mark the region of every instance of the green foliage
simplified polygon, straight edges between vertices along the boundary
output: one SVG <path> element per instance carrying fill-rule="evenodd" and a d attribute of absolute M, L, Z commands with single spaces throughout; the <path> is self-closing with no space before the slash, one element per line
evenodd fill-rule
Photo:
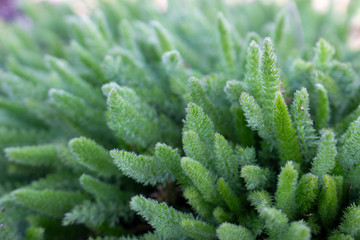
<path fill-rule="evenodd" d="M 228 207 L 232 212 L 237 213 L 240 211 L 240 200 L 232 191 L 229 186 L 222 177 L 217 182 L 217 189 L 221 196 L 224 200 L 226 203 Z"/>
<path fill-rule="evenodd" d="M 106 227 L 110 228 L 114 228 L 118 225 L 121 220 L 129 221 L 132 220 L 134 214 L 130 209 L 128 205 L 128 200 L 126 203 L 113 201 L 107 201 L 102 199 L 94 202 L 86 201 L 81 204 L 77 205 L 70 211 L 66 213 L 63 219 L 63 225 L 70 226 L 76 224 L 82 224 L 86 225 L 89 229 L 95 229 L 99 228 L 103 231 L 105 231 L 101 229 Z M 117 231 L 121 233 L 125 233 L 126 231 L 122 229 L 117 229 Z M 123 201 L 129 198 L 126 198 L 121 201 Z"/>
<path fill-rule="evenodd" d="M 214 126 L 210 118 L 204 113 L 202 108 L 193 103 L 189 103 L 188 107 L 186 109 L 187 113 L 186 118 L 184 122 L 184 132 L 190 131 L 191 130 L 198 135 L 200 140 L 204 145 L 205 151 L 207 151 L 207 158 L 204 160 L 208 161 L 203 163 L 206 167 L 211 165 L 211 155 L 210 150 L 213 144 L 214 128 Z"/>
<path fill-rule="evenodd" d="M 331 240 L 353 240 L 355 239 L 351 237 L 351 236 L 343 234 L 337 231 L 333 231 L 335 232 L 328 238 Z"/>
<path fill-rule="evenodd" d="M 304 214 L 309 212 L 314 207 L 319 191 L 318 181 L 318 177 L 310 173 L 306 174 L 301 177 L 297 186 L 296 193 L 296 203 L 300 214 Z"/>
<path fill-rule="evenodd" d="M 239 183 L 240 179 L 239 176 L 238 169 L 241 164 L 239 157 L 235 154 L 230 144 L 223 136 L 219 134 L 215 134 L 214 144 L 216 160 L 215 164 L 215 168 L 218 174 L 224 177 L 225 180 L 229 182 L 234 188 L 238 189 L 240 188 Z"/>
<path fill-rule="evenodd" d="M 198 162 L 189 158 L 183 158 L 181 161 L 181 165 L 184 171 L 188 176 L 199 191 L 201 193 L 205 200 L 211 203 L 218 203 L 219 201 L 219 195 L 216 189 L 215 181 L 215 177 L 203 166 Z"/>
<path fill-rule="evenodd" d="M 315 122 L 317 129 L 321 129 L 327 125 L 330 117 L 330 109 L 329 102 L 326 89 L 325 90 L 324 86 L 319 83 L 315 85 L 317 96 L 317 100 L 316 98 L 317 104 L 317 109 L 315 117 Z"/>
<path fill-rule="evenodd" d="M 335 136 L 334 133 L 330 130 L 324 130 L 321 137 L 317 155 L 316 156 L 313 160 L 311 172 L 315 175 L 319 177 L 322 177 L 323 175 L 331 173 L 331 172 L 335 166 L 336 162 L 335 161 L 337 153 L 336 146 Z"/>
<path fill-rule="evenodd" d="M 311 235 L 310 230 L 306 225 L 304 222 L 300 221 L 296 222 L 292 222 L 290 226 L 287 233 L 284 237 L 284 239 L 290 240 L 291 239 L 298 240 L 302 240 L 311 239 Z"/>
<path fill-rule="evenodd" d="M 163 237 L 168 238 L 176 238 L 180 239 L 186 236 L 186 232 L 182 228 L 182 223 L 185 219 L 194 221 L 193 215 L 189 214 L 185 214 L 178 211 L 168 206 L 164 203 L 159 204 L 153 200 L 147 199 L 141 196 L 137 196 L 131 199 L 130 205 L 133 210 L 137 212 L 150 222 L 151 225 L 155 227 L 156 231 L 158 231 Z"/>
<path fill-rule="evenodd" d="M 153 143 L 154 139 L 159 138 L 159 131 L 155 117 L 156 113 L 151 107 L 144 103 L 142 101 L 132 89 L 124 87 L 120 87 L 114 84 L 114 85 L 107 94 L 107 106 L 108 104 L 107 118 L 109 126 L 119 138 L 124 140 L 128 144 L 132 145 L 137 145 L 144 148 Z"/>
<path fill-rule="evenodd" d="M 158 162 L 162 168 L 166 168 L 168 170 L 163 173 L 169 176 L 167 177 L 172 180 L 175 178 L 182 184 L 187 186 L 190 182 L 190 180 L 182 170 L 181 165 L 181 158 L 179 154 L 177 149 L 173 149 L 167 145 L 158 143 L 155 147 L 155 157 Z"/>
<path fill-rule="evenodd" d="M 229 24 L 230 25 L 226 20 L 223 15 L 224 14 L 219 14 L 218 17 L 218 29 L 220 36 L 220 40 L 223 54 L 227 69 L 230 76 L 234 75 L 235 67 L 235 58 L 234 53 L 235 55 L 231 31 Z"/>
<path fill-rule="evenodd" d="M 273 103 L 275 98 L 279 98 L 276 95 L 280 88 L 279 70 L 276 67 L 276 57 L 272 42 L 270 38 L 266 38 L 264 41 L 262 55 L 260 61 L 260 72 L 263 90 L 262 91 L 263 94 L 261 95 L 260 102 L 264 109 L 264 113 L 267 118 L 266 119 L 272 120 L 273 116 Z"/>
<path fill-rule="evenodd" d="M 317 44 L 315 49 L 316 49 L 315 55 L 315 59 L 314 61 L 318 68 L 322 70 L 326 70 L 329 66 L 328 66 L 330 61 L 331 61 L 334 54 L 335 54 L 335 50 L 333 46 L 332 46 L 327 42 L 323 39 L 320 39 Z"/>
<path fill-rule="evenodd" d="M 208 155 L 205 147 L 203 142 L 200 139 L 199 135 L 195 132 L 193 130 L 189 130 L 189 131 L 183 133 L 183 144 L 186 155 L 195 160 L 207 166 L 207 163 L 210 156 Z"/>
<path fill-rule="evenodd" d="M 35 227 L 31 227 L 26 230 L 26 239 L 31 240 L 43 240 L 44 238 L 44 230 L 43 228 Z"/>
<path fill-rule="evenodd" d="M 250 193 L 248 198 L 252 206 L 254 206 L 259 213 L 262 212 L 263 209 L 267 207 L 271 207 L 272 205 L 273 200 L 271 195 L 268 192 L 264 191 L 254 191 Z"/>
<path fill-rule="evenodd" d="M 277 139 L 278 147 L 280 155 L 281 160 L 284 162 L 291 160 L 296 162 L 300 162 L 301 158 L 299 142 L 295 134 L 295 130 L 293 126 L 285 103 L 283 97 L 280 93 L 277 93 L 275 101 L 275 111 L 274 116 L 275 114 L 275 128 Z"/>
<path fill-rule="evenodd" d="M 281 170 L 278 180 L 277 186 L 277 190 L 275 196 L 276 206 L 285 213 L 287 214 L 288 218 L 292 219 L 294 217 L 296 210 L 296 193 L 298 173 L 294 168 L 293 162 L 288 162 Z"/>
<path fill-rule="evenodd" d="M 183 219 L 181 223 L 181 225 L 186 232 L 188 236 L 192 238 L 193 239 L 215 239 L 216 235 L 215 234 L 216 231 L 214 227 L 206 223 L 196 220 L 187 219 Z"/>
<path fill-rule="evenodd" d="M 201 194 L 198 189 L 194 186 L 190 186 L 185 188 L 184 192 L 184 196 L 192 207 L 196 213 L 205 218 L 211 218 L 212 214 L 213 207 L 211 203 L 206 202 Z"/>
<path fill-rule="evenodd" d="M 293 102 L 290 109 L 291 114 L 293 117 L 292 121 L 296 130 L 296 134 L 299 140 L 300 144 L 301 152 L 306 161 L 310 161 L 314 156 L 314 151 L 317 146 L 317 138 L 309 110 L 309 95 L 306 89 L 303 88 L 299 91 L 295 91 Z"/>
<path fill-rule="evenodd" d="M 4 150 L 7 157 L 9 161 L 26 165 L 33 166 L 55 166 L 59 164 L 58 154 L 56 146 L 52 145 L 44 145 L 40 146 L 35 146 L 19 147 L 7 148 Z"/>
<path fill-rule="evenodd" d="M 338 161 L 342 164 L 343 168 L 347 171 L 354 166 L 358 164 L 359 164 L 360 160 L 359 149 L 358 147 L 360 142 L 360 116 L 357 120 L 352 123 L 343 137 L 343 145 L 340 147 Z"/>
<path fill-rule="evenodd" d="M 360 105 L 359 85 L 360 55 L 348 47 L 352 19 L 359 5 L 352 0 L 344 15 L 337 15 L 334 10 L 320 14 L 312 10 L 310 1 L 293 1 L 284 7 L 263 1 L 232 3 L 220 0 L 198 1 L 168 1 L 166 6 L 160 6 L 151 1 L 93 1 L 94 7 L 86 10 L 86 14 L 79 16 L 66 4 L 37 3 L 25 1 L 18 4 L 26 21 L 0 22 L 0 148 L 4 151 L 0 155 L 0 239 L 110 239 L 285 239 L 359 239 L 360 167 Z"/>
<path fill-rule="evenodd" d="M 240 98 L 240 103 L 247 121 L 248 122 L 248 126 L 252 128 L 253 130 L 258 131 L 259 135 L 260 136 L 265 139 L 269 137 L 269 133 L 267 128 L 266 127 L 264 119 L 263 113 L 260 107 L 252 96 L 244 92 L 242 94 Z"/>
<path fill-rule="evenodd" d="M 237 226 L 233 224 L 227 223 L 222 223 L 217 230 L 217 236 L 222 240 L 233 240 L 237 239 L 242 240 L 248 240 L 255 239 L 249 230 L 241 226 Z"/>
<path fill-rule="evenodd" d="M 281 239 L 285 234 L 287 230 L 288 226 L 288 219 L 285 214 L 281 212 L 282 211 L 274 208 L 264 208 L 260 213 L 260 217 L 264 220 L 265 224 L 265 227 L 267 232 L 271 238 L 272 239 Z"/>
<path fill-rule="evenodd" d="M 80 178 L 80 183 L 84 189 L 86 191 L 90 194 L 92 194 L 95 198 L 99 198 L 110 199 L 116 201 L 124 201 L 126 202 L 128 200 L 129 196 L 127 196 L 115 187 L 115 186 L 105 183 L 102 182 L 97 179 L 85 174 L 83 174 Z"/>
<path fill-rule="evenodd" d="M 262 90 L 261 86 L 262 86 L 261 80 L 260 69 L 260 57 L 261 53 L 260 48 L 255 41 L 252 41 L 249 46 L 247 53 L 246 70 L 247 75 L 246 76 L 245 80 L 247 84 L 248 88 L 248 91 L 258 100 L 261 96 Z"/>
<path fill-rule="evenodd" d="M 244 166 L 241 170 L 241 177 L 244 178 L 246 185 L 247 189 L 251 191 L 252 190 L 261 189 L 265 187 L 267 183 L 267 181 L 269 177 L 269 170 L 267 169 L 261 169 L 260 167 L 256 166 L 246 165 L 248 166 Z"/>
<path fill-rule="evenodd" d="M 56 217 L 60 217 L 62 216 L 73 207 L 85 200 L 86 198 L 83 194 L 79 193 L 61 191 L 57 191 L 45 190 L 41 191 L 26 189 L 20 189 L 12 193 L 16 202 L 17 201 L 20 204 L 30 208 L 38 211 L 46 215 Z"/>
<path fill-rule="evenodd" d="M 324 175 L 323 183 L 321 191 L 319 197 L 319 202 L 318 211 L 321 219 L 324 225 L 329 226 L 331 226 L 333 223 L 337 214 L 338 208 L 338 199 L 337 194 L 336 183 L 332 177 L 328 175 Z"/>
<path fill-rule="evenodd" d="M 230 222 L 234 221 L 233 216 L 232 214 L 225 210 L 221 207 L 216 207 L 213 212 L 213 216 L 215 219 L 217 223 Z"/>
<path fill-rule="evenodd" d="M 157 163 L 153 156 L 145 156 L 139 155 L 139 156 L 134 153 L 124 151 L 112 150 L 110 153 L 114 159 L 114 163 L 119 167 L 124 174 L 133 178 L 137 181 L 145 184 L 149 184 L 154 185 L 159 182 L 163 182 L 166 181 L 166 176 L 159 174 L 159 167 L 163 167 Z M 146 169 L 146 171 L 142 171 L 142 169 Z"/>
<path fill-rule="evenodd" d="M 355 238 L 359 237 L 360 234 L 359 223 L 360 210 L 358 206 L 354 205 L 351 205 L 351 206 L 347 208 L 344 215 L 341 223 L 339 227 L 339 230 L 344 233 Z"/>
<path fill-rule="evenodd" d="M 49 103 L 51 107 L 55 108 L 55 110 L 59 111 L 64 121 L 69 121 L 74 128 L 80 132 L 89 131 L 90 133 L 97 134 L 97 131 L 101 131 L 101 127 L 104 126 L 104 119 L 100 116 L 102 116 L 102 112 L 95 109 L 92 111 L 86 111 L 88 108 L 87 104 L 84 99 L 81 98 L 63 90 L 55 89 L 49 89 Z M 100 126 L 100 129 L 96 127 L 94 128 L 90 128 L 91 125 Z"/>
<path fill-rule="evenodd" d="M 108 177 L 117 174 L 117 170 L 110 156 L 108 151 L 101 146 L 97 145 L 94 141 L 82 137 L 80 138 L 72 139 L 69 143 L 69 148 L 74 154 L 78 162 L 93 171 L 97 172 L 103 176 Z"/>

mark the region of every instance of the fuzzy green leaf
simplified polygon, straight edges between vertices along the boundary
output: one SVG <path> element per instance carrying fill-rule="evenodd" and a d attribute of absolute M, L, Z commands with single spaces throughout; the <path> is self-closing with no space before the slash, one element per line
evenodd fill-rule
<path fill-rule="evenodd" d="M 272 196 L 267 192 L 265 191 L 254 191 L 249 194 L 248 198 L 252 206 L 254 206 L 259 213 L 261 213 L 264 208 L 268 208 L 272 206 L 273 202 Z"/>
<path fill-rule="evenodd" d="M 247 229 L 245 227 L 239 226 L 233 224 L 227 223 L 223 223 L 218 227 L 216 231 L 217 235 L 220 240 L 250 240 L 255 239 L 251 232 Z"/>
<path fill-rule="evenodd" d="M 195 186 L 188 186 L 190 187 L 186 187 L 184 191 L 184 196 L 188 201 L 188 202 L 197 213 L 201 216 L 205 218 L 211 218 L 212 214 L 213 206 L 209 203 L 205 201 L 201 194 Z"/>
<path fill-rule="evenodd" d="M 241 170 L 241 177 L 244 178 L 246 185 L 247 189 L 251 191 L 252 190 L 258 190 L 263 188 L 266 186 L 269 176 L 269 170 L 267 169 L 263 169 L 257 166 L 251 165 L 246 165 L 248 166 L 244 166 Z"/>
<path fill-rule="evenodd" d="M 192 130 L 188 131 L 183 133 L 183 147 L 185 152 L 187 156 L 199 162 L 205 166 L 205 167 L 209 167 L 209 160 L 210 156 L 207 154 L 209 153 L 205 148 L 204 144 L 200 139 L 199 135 L 195 132 Z"/>
<path fill-rule="evenodd" d="M 247 125 L 246 119 L 245 118 L 244 113 L 239 105 L 239 103 L 235 104 L 233 104 L 230 109 L 231 112 L 233 117 L 235 127 L 235 131 L 238 142 L 243 146 L 253 146 L 255 142 L 254 138 L 254 134 L 251 129 Z"/>
<path fill-rule="evenodd" d="M 355 240 L 354 238 L 348 235 L 346 235 L 342 233 L 341 233 L 338 231 L 334 231 L 328 239 L 331 240 Z"/>
<path fill-rule="evenodd" d="M 360 117 L 355 121 L 353 122 L 347 131 L 344 135 L 343 144 L 344 145 L 340 147 L 339 152 L 338 159 L 340 163 L 346 171 L 348 171 L 354 166 L 359 164 L 360 162 L 360 147 L 359 149 L 360 143 Z"/>
<path fill-rule="evenodd" d="M 234 155 L 233 150 L 229 142 L 221 135 L 217 133 L 215 136 L 214 144 L 216 160 L 215 164 L 215 168 L 220 176 L 223 176 L 226 181 L 234 188 L 239 189 L 240 187 L 240 180 L 238 172 L 239 167 L 240 163 L 239 159 Z"/>
<path fill-rule="evenodd" d="M 71 151 L 75 156 L 78 162 L 85 166 L 89 169 L 103 176 L 107 177 L 115 175 L 119 175 L 119 172 L 112 160 L 110 155 L 108 151 L 104 148 L 93 141 L 84 137 L 72 139 L 69 143 L 69 147 Z"/>
<path fill-rule="evenodd" d="M 222 51 L 225 61 L 227 70 L 230 75 L 233 75 L 235 70 L 235 61 L 233 41 L 231 33 L 230 25 L 225 18 L 223 14 L 220 13 L 218 16 L 218 30 L 220 35 L 220 39 Z"/>
<path fill-rule="evenodd" d="M 319 196 L 318 211 L 320 215 L 321 220 L 325 226 L 331 226 L 333 223 L 337 215 L 338 207 L 338 199 L 337 194 L 336 183 L 332 177 L 328 175 L 324 175 L 323 180 L 322 188 Z"/>
<path fill-rule="evenodd" d="M 239 146 L 237 146 L 235 150 L 235 154 L 238 159 L 239 157 L 240 165 L 240 166 L 251 165 L 256 163 L 256 156 L 255 149 L 252 147 L 243 148 Z"/>
<path fill-rule="evenodd" d="M 223 199 L 227 205 L 230 210 L 236 214 L 239 213 L 240 209 L 240 204 L 241 204 L 240 200 L 231 189 L 226 181 L 222 178 L 220 178 L 217 182 L 217 189 Z"/>
<path fill-rule="evenodd" d="M 155 119 L 157 113 L 139 97 L 132 89 L 125 87 L 120 87 L 115 85 L 109 92 L 107 102 L 108 107 L 107 116 L 108 125 L 120 139 L 122 139 L 129 144 L 134 144 L 144 148 L 155 141 L 160 137 L 157 123 Z M 102 89 L 107 89 L 108 85 L 104 85 Z"/>
<path fill-rule="evenodd" d="M 337 153 L 336 146 L 335 134 L 330 130 L 324 130 L 321 137 L 317 155 L 316 156 L 313 161 L 311 171 L 315 176 L 321 177 L 326 174 L 329 174 L 334 168 L 336 163 L 335 160 Z"/>
<path fill-rule="evenodd" d="M 101 228 L 101 225 L 108 225 L 113 228 L 119 224 L 120 220 L 125 221 L 129 221 L 133 218 L 134 212 L 129 208 L 128 203 L 129 198 L 128 197 L 126 203 L 117 201 L 102 200 L 93 202 L 94 201 L 86 201 L 83 203 L 75 206 L 70 212 L 66 213 L 62 221 L 63 225 L 68 226 L 75 224 L 84 224 L 90 228 Z"/>
<path fill-rule="evenodd" d="M 300 144 L 301 152 L 304 157 L 306 161 L 310 161 L 314 157 L 315 153 L 315 149 L 317 145 L 317 137 L 315 134 L 315 130 L 313 126 L 313 122 L 309 113 L 309 95 L 306 89 L 302 88 L 300 91 L 296 91 L 292 105 L 290 111 L 293 118 L 293 121 L 297 136 L 299 140 Z"/>
<path fill-rule="evenodd" d="M 61 191 L 45 190 L 41 191 L 26 189 L 19 189 L 12 193 L 16 201 L 22 205 L 46 215 L 59 218 L 63 217 L 66 212 L 70 211 L 73 207 L 82 202 L 87 198 L 84 195 L 80 193 Z"/>
<path fill-rule="evenodd" d="M 326 40 L 322 39 L 321 39 L 317 42 L 315 50 L 316 53 L 314 61 L 316 63 L 317 67 L 323 70 L 324 70 L 328 69 L 331 63 L 332 58 L 335 52 L 335 50 Z"/>
<path fill-rule="evenodd" d="M 186 236 L 186 232 L 182 229 L 181 223 L 183 219 L 187 219 L 194 220 L 193 216 L 189 213 L 185 214 L 176 210 L 171 207 L 169 207 L 164 203 L 157 203 L 156 201 L 139 196 L 134 196 L 130 203 L 130 207 L 135 211 L 146 219 L 156 230 L 159 234 L 166 238 L 180 238 Z"/>
<path fill-rule="evenodd" d="M 234 215 L 230 212 L 221 207 L 217 206 L 213 211 L 213 216 L 218 224 L 220 224 L 226 222 L 233 222 L 234 220 Z"/>
<path fill-rule="evenodd" d="M 101 83 L 105 83 L 106 81 L 104 74 L 101 69 L 95 56 L 89 51 L 82 46 L 77 42 L 72 40 L 71 44 L 71 48 L 73 49 L 77 56 L 85 66 L 86 66 L 93 72 L 96 77 L 97 81 Z M 98 41 L 98 43 L 105 43 L 106 41 L 105 42 L 101 41 Z"/>
<path fill-rule="evenodd" d="M 214 175 L 210 172 L 203 166 L 200 163 L 189 158 L 184 157 L 181 161 L 181 165 L 184 171 L 188 176 L 203 196 L 205 200 L 211 203 L 217 204 L 220 201 L 218 192 L 217 191 L 215 182 L 216 180 Z"/>
<path fill-rule="evenodd" d="M 109 153 L 114 160 L 115 165 L 122 171 L 122 173 L 146 185 L 155 185 L 158 183 L 165 183 L 168 177 L 167 175 L 159 174 L 160 167 L 153 157 L 149 156 L 137 155 L 134 153 L 123 151 L 113 150 Z"/>
<path fill-rule="evenodd" d="M 189 103 L 187 108 L 186 109 L 187 114 L 184 123 L 184 127 L 183 131 L 186 132 L 190 130 L 192 130 L 198 134 L 200 138 L 200 139 L 204 144 L 206 151 L 210 151 L 211 150 L 213 146 L 214 130 L 214 125 L 210 118 L 205 114 L 202 108 L 193 103 Z M 212 159 L 208 159 L 209 162 Z"/>
<path fill-rule="evenodd" d="M 285 31 L 285 27 L 284 27 L 286 20 L 289 20 L 285 17 L 288 15 L 284 12 L 279 12 L 277 16 L 276 24 L 275 29 L 273 35 L 274 42 L 278 47 L 283 37 Z"/>
<path fill-rule="evenodd" d="M 294 128 L 286 105 L 282 95 L 278 92 L 276 95 L 275 106 L 275 127 L 278 146 L 279 151 L 281 160 L 285 163 L 287 161 L 293 161 L 299 163 L 301 162 L 301 158 L 299 142 Z"/>
<path fill-rule="evenodd" d="M 224 90 L 229 101 L 230 101 L 233 103 L 238 103 L 241 93 L 245 91 L 245 88 L 244 83 L 236 80 L 229 80 L 228 82 L 227 80 Z"/>
<path fill-rule="evenodd" d="M 341 206 L 344 196 L 344 177 L 342 176 L 332 176 L 336 184 L 336 188 L 338 201 L 339 206 Z"/>
<path fill-rule="evenodd" d="M 286 233 L 283 239 L 286 240 L 310 240 L 311 238 L 311 233 L 310 229 L 305 223 L 301 221 L 296 221 L 298 222 L 292 222 L 288 230 L 287 235 Z"/>
<path fill-rule="evenodd" d="M 276 93 L 280 90 L 280 86 L 279 71 L 276 67 L 276 63 L 277 61 L 274 48 L 272 42 L 270 38 L 265 38 L 263 45 L 263 54 L 262 52 L 260 67 L 263 91 L 260 100 L 259 98 L 259 103 L 263 110 L 267 122 L 272 125 L 273 117 L 273 107 L 276 95 Z"/>
<path fill-rule="evenodd" d="M 174 49 L 172 45 L 173 45 L 171 41 L 170 40 L 169 34 L 165 28 L 158 22 L 157 21 L 153 21 L 152 24 L 155 30 L 157 38 L 158 38 L 159 44 L 160 47 L 162 52 L 166 52 Z"/>
<path fill-rule="evenodd" d="M 90 84 L 85 81 L 78 76 L 74 72 L 71 68 L 66 61 L 50 56 L 45 56 L 45 60 L 49 68 L 58 74 L 62 81 L 64 81 L 63 86 L 65 90 L 75 95 L 80 96 L 94 104 L 100 104 L 101 95 L 100 91 L 94 91 Z"/>
<path fill-rule="evenodd" d="M 183 219 L 181 223 L 181 225 L 188 236 L 189 236 L 193 239 L 199 239 L 197 240 L 208 239 L 216 239 L 216 231 L 215 227 L 201 221 L 189 219 Z"/>
<path fill-rule="evenodd" d="M 9 161 L 18 163 L 31 166 L 55 166 L 60 164 L 56 146 L 54 145 L 41 145 L 39 146 L 16 147 L 6 148 L 4 151 Z"/>
<path fill-rule="evenodd" d="M 121 191 L 114 185 L 109 184 L 101 181 L 89 175 L 83 174 L 79 179 L 81 184 L 85 191 L 86 191 L 94 196 L 95 198 L 100 199 L 106 199 L 127 202 L 130 198 L 129 194 Z"/>
<path fill-rule="evenodd" d="M 339 227 L 340 231 L 355 238 L 356 240 L 360 235 L 360 207 L 353 204 L 349 207 L 346 210 Z"/>
<path fill-rule="evenodd" d="M 260 48 L 256 42 L 252 41 L 249 46 L 248 48 L 246 62 L 246 72 L 245 81 L 247 84 L 248 90 L 251 95 L 254 96 L 255 99 L 259 100 L 261 99 L 262 89 L 262 82 L 260 72 L 260 57 L 261 53 Z"/>
<path fill-rule="evenodd" d="M 240 104 L 250 128 L 255 131 L 258 131 L 259 135 L 264 139 L 266 139 L 269 137 L 269 133 L 265 124 L 264 116 L 262 111 L 260 107 L 253 97 L 250 95 L 246 93 L 242 93 L 240 99 Z"/>
<path fill-rule="evenodd" d="M 309 173 L 302 176 L 297 186 L 296 193 L 296 205 L 297 203 L 299 213 L 302 214 L 308 213 L 312 208 L 315 204 L 315 202 L 318 196 L 319 190 L 318 181 L 318 177 L 310 173 Z"/>
<path fill-rule="evenodd" d="M 329 104 L 328 93 L 327 91 L 322 84 L 318 83 L 315 86 L 317 98 L 316 101 L 316 108 L 315 121 L 315 125 L 318 130 L 327 126 L 330 118 L 330 108 Z"/>
<path fill-rule="evenodd" d="M 287 232 L 289 227 L 288 224 L 288 219 L 285 214 L 281 212 L 282 211 L 274 208 L 269 208 L 265 207 L 260 213 L 260 217 L 265 221 L 265 226 L 266 230 L 270 237 L 270 239 L 283 239 L 284 236 Z"/>
<path fill-rule="evenodd" d="M 164 174 L 170 179 L 174 178 L 179 181 L 179 183 L 185 186 L 190 184 L 191 182 L 190 180 L 183 171 L 181 167 L 181 158 L 177 149 L 174 149 L 169 146 L 165 145 L 166 144 L 157 143 L 155 147 L 155 159 L 158 164 L 160 168 L 164 170 L 163 174 Z"/>
<path fill-rule="evenodd" d="M 293 162 L 288 162 L 285 166 L 281 168 L 281 172 L 278 179 L 277 189 L 275 194 L 276 206 L 284 212 L 288 217 L 290 219 L 294 218 L 296 213 L 296 194 L 297 184 L 298 172 L 294 168 Z"/>
<path fill-rule="evenodd" d="M 89 135 L 89 133 L 96 134 L 100 132 L 107 132 L 107 130 L 104 126 L 105 121 L 103 117 L 104 115 L 103 111 L 95 108 L 90 107 L 86 101 L 82 97 L 76 96 L 70 93 L 63 90 L 55 89 L 49 89 L 49 104 L 60 113 L 59 116 L 61 116 L 65 121 L 69 121 L 79 132 L 85 135 Z"/>

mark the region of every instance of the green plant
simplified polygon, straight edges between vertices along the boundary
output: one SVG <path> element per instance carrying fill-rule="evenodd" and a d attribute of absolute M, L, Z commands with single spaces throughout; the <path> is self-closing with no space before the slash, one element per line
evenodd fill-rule
<path fill-rule="evenodd" d="M 30 18 L 34 27 L 29 30 L 15 23 L 1 26 L 0 119 L 0 148 L 5 150 L 1 157 L 0 236 L 4 239 L 138 239 L 311 239 L 356 239 L 360 237 L 359 221 L 360 187 L 360 108 L 359 81 L 356 73 L 360 68 L 360 56 L 346 48 L 347 29 L 356 0 L 342 23 L 332 13 L 320 14 L 312 12 L 309 0 L 289 5 L 290 12 L 278 12 L 279 6 L 256 3 L 229 7 L 221 1 L 214 0 L 204 5 L 203 1 L 170 1 L 167 12 L 160 12 L 152 2 L 121 1 L 98 1 L 99 10 L 85 17 L 67 16 L 72 11 L 66 6 L 23 4 L 22 9 Z M 300 42 L 294 40 L 293 27 L 299 27 L 303 35 Z M 318 41 L 320 27 L 332 26 L 330 31 Z M 303 29 L 296 16 L 301 16 L 304 22 L 311 20 L 315 23 Z"/>

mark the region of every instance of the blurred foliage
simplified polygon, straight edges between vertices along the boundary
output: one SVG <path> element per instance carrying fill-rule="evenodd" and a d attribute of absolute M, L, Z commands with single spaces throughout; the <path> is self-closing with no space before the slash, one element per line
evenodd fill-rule
<path fill-rule="evenodd" d="M 67 4 L 22 2 L 20 8 L 25 18 L 11 23 L 0 22 L 0 149 L 0 233 L 1 239 L 189 239 L 310 239 L 359 239 L 360 167 L 359 151 L 360 145 L 360 86 L 358 75 L 360 68 L 360 54 L 347 47 L 351 20 L 359 6 L 359 1 L 352 1 L 345 15 L 338 15 L 333 11 L 319 13 L 314 11 L 309 0 L 291 1 L 285 6 L 260 2 L 227 5 L 221 0 L 169 1 L 167 10 L 163 11 L 151 1 L 100 1 L 88 15 L 77 16 Z M 146 223 L 135 215 L 135 211 L 146 219 Z"/>

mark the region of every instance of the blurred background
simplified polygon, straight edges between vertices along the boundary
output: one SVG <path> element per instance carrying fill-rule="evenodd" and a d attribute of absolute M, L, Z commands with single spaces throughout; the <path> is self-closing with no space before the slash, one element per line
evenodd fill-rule
<path fill-rule="evenodd" d="M 345 13 L 347 8 L 349 5 L 350 1 L 359 1 L 357 0 L 312 0 L 314 9 L 320 12 L 327 12 L 332 4 L 337 7 L 333 9 L 341 13 Z M 94 0 L 29 0 L 35 2 L 45 1 L 52 2 L 67 2 L 73 6 L 78 12 L 84 12 L 89 6 L 92 7 L 96 4 Z M 275 2 L 279 4 L 287 4 L 292 0 L 226 0 L 229 4 L 240 3 L 246 2 L 247 3 L 259 1 L 266 3 Z M 168 0 L 152 0 L 157 3 L 160 8 L 166 9 L 167 3 Z M 7 2 L 16 1 L 14 0 L 0 0 L 0 1 Z"/>
<path fill-rule="evenodd" d="M 328 11 L 331 5 L 332 4 L 336 6 L 335 10 L 339 12 L 344 13 L 349 5 L 350 1 L 359 1 L 357 0 L 312 0 L 314 9 L 318 10 L 316 11 L 324 12 Z M 29 1 L 37 2 L 41 1 L 56 2 L 67 2 L 74 6 L 76 8 L 78 8 L 78 11 L 85 11 L 83 10 L 87 8 L 87 6 L 94 6 L 95 2 L 94 0 L 31 0 Z M 275 2 L 279 4 L 286 4 L 290 2 L 292 0 L 225 0 L 230 4 L 246 2 L 247 3 L 252 2 L 261 1 L 265 3 Z M 158 4 L 160 8 L 166 8 L 167 2 L 167 0 L 152 0 L 154 1 Z M 0 0 L 6 2 L 6 1 L 10 2 L 15 0 Z"/>
<path fill-rule="evenodd" d="M 16 8 L 17 3 L 20 1 L 24 1 L 31 2 L 35 4 L 43 1 L 55 3 L 65 3 L 69 4 L 72 8 L 74 12 L 80 15 L 87 14 L 93 9 L 96 9 L 96 0 L 0 0 L 0 18 L 10 21 L 24 17 L 20 13 Z M 345 16 L 348 12 L 348 9 L 352 2 L 359 1 L 359 0 L 312 0 L 312 6 L 314 10 L 320 13 L 327 13 L 331 11 L 340 16 L 347 17 Z M 350 23 L 350 29 L 347 43 L 350 49 L 356 50 L 360 50 L 360 11 L 358 8 L 354 14 Z M 224 0 L 229 4 L 236 4 L 256 2 L 262 2 L 266 4 L 271 4 L 275 2 L 280 5 L 285 5 L 290 3 L 294 0 Z M 166 12 L 168 3 L 168 0 L 153 0 L 156 4 L 160 11 Z M 103 0 L 108 1 L 110 0 Z"/>

